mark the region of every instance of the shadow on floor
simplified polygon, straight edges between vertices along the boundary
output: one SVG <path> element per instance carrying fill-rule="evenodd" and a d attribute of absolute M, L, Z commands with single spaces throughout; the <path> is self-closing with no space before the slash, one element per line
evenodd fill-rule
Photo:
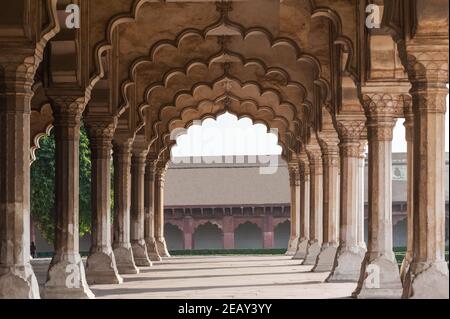
<path fill-rule="evenodd" d="M 187 287 L 156 288 L 151 288 L 147 287 L 143 288 L 117 288 L 105 290 L 105 289 L 98 290 L 93 287 L 90 288 L 97 297 L 112 295 L 122 295 L 144 293 L 156 293 L 188 291 L 210 290 L 215 289 L 240 288 L 245 287 L 245 288 L 256 287 L 284 286 L 301 285 L 313 285 L 322 284 L 322 281 L 310 281 L 308 282 L 297 282 L 285 283 L 263 284 L 256 284 L 250 285 L 246 284 L 241 286 L 237 285 L 229 285 L 209 286 Z"/>

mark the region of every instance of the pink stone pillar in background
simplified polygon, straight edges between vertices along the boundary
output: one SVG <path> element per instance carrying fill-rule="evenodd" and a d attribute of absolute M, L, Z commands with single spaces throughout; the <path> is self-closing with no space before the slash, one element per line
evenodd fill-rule
<path fill-rule="evenodd" d="M 235 245 L 234 238 L 234 223 L 233 216 L 223 216 L 223 248 L 226 249 L 234 249 Z"/>
<path fill-rule="evenodd" d="M 189 250 L 193 249 L 193 218 L 190 216 L 185 216 L 184 221 L 183 233 L 184 237 L 184 249 Z"/>
<path fill-rule="evenodd" d="M 263 244 L 263 248 L 266 249 L 272 249 L 274 246 L 274 223 L 273 216 L 271 215 L 266 215 L 263 217 L 264 225 Z"/>

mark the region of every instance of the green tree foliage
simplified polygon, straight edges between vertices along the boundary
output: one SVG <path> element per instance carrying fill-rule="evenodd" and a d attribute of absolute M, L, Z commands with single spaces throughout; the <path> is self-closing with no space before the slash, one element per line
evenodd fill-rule
<path fill-rule="evenodd" d="M 31 167 L 31 212 L 32 216 L 43 235 L 49 242 L 53 242 L 55 233 L 54 224 L 54 216 L 55 212 L 54 205 L 55 200 L 54 193 L 55 167 L 55 142 L 53 131 L 50 135 L 41 139 L 40 144 L 41 148 L 37 151 L 36 160 Z M 80 189 L 79 193 L 80 231 L 80 237 L 90 231 L 91 219 L 91 165 L 89 143 L 85 128 L 82 126 L 80 137 L 80 148 L 79 152 L 80 174 L 79 181 Z"/>

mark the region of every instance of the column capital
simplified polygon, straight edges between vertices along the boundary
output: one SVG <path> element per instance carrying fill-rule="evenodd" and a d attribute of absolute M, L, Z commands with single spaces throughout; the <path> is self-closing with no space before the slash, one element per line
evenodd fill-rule
<path fill-rule="evenodd" d="M 2 67 L 2 77 L 1 81 L 2 85 L 0 89 L 0 96 L 4 94 L 8 95 L 20 93 L 25 95 L 25 97 L 31 98 L 33 94 L 32 86 L 34 82 L 34 77 L 41 59 L 28 59 L 35 54 L 35 50 L 29 49 L 22 50 L 18 47 L 13 50 L 8 51 L 0 57 L 0 64 Z M 10 103 L 6 103 L 6 107 L 10 108 Z"/>
<path fill-rule="evenodd" d="M 324 165 L 329 166 L 339 166 L 339 150 L 338 143 L 339 145 L 339 140 L 337 136 L 326 136 L 328 137 L 323 137 L 319 138 L 319 143 L 322 151 L 323 163 Z"/>
<path fill-rule="evenodd" d="M 80 126 L 81 117 L 86 105 L 86 101 L 85 96 L 75 95 L 47 95 L 51 103 L 52 108 L 55 121 L 54 122 L 54 126 Z"/>
<path fill-rule="evenodd" d="M 390 119 L 392 118 L 396 118 L 402 115 L 405 105 L 409 99 L 409 94 L 406 92 L 409 91 L 410 85 L 405 90 L 405 92 L 398 93 L 400 92 L 391 93 L 393 92 L 386 92 L 385 87 L 376 88 L 381 92 L 377 92 L 363 93 L 362 97 L 363 105 L 366 115 L 370 122 L 372 120 L 376 120 L 380 118 L 384 119 L 386 118 Z"/>
<path fill-rule="evenodd" d="M 168 164 L 160 161 L 156 163 L 155 168 L 155 177 L 157 181 L 158 182 L 162 185 L 164 185 L 165 179 L 165 175 L 168 168 Z"/>
<path fill-rule="evenodd" d="M 339 118 L 337 121 L 337 129 L 340 139 L 341 143 L 344 141 L 358 141 L 361 137 L 365 129 L 365 118 L 359 117 L 354 119 L 348 118 Z"/>
<path fill-rule="evenodd" d="M 112 148 L 112 142 L 114 135 L 116 127 L 117 121 L 112 117 L 101 118 L 99 117 L 94 118 L 88 117 L 85 121 L 91 145 L 91 148 Z"/>
<path fill-rule="evenodd" d="M 123 154 L 128 156 L 131 155 L 132 149 L 133 138 L 126 138 L 124 139 L 113 139 L 112 144 L 113 144 L 114 152 L 118 153 L 119 154 Z"/>
<path fill-rule="evenodd" d="M 307 151 L 308 156 L 309 160 L 310 170 L 310 174 L 319 175 L 323 174 L 323 162 L 322 153 L 319 148 L 314 148 L 314 149 Z"/>
<path fill-rule="evenodd" d="M 297 162 L 290 162 L 292 163 L 288 163 L 288 167 L 290 180 L 290 185 L 293 186 L 300 186 L 300 170 L 299 163 Z"/>

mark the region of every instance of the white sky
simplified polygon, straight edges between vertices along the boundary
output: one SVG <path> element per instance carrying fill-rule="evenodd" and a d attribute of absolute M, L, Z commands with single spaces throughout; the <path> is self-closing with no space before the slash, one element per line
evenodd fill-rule
<path fill-rule="evenodd" d="M 198 121 L 188 129 L 187 134 L 182 135 L 177 137 L 177 144 L 172 150 L 172 157 L 210 156 L 267 155 L 277 155 L 281 154 L 281 148 L 277 143 L 277 136 L 272 133 L 267 133 L 267 128 L 262 124 L 254 124 L 249 118 L 245 118 L 238 120 L 237 117 L 229 113 L 225 113 L 217 118 L 217 120 L 207 119 L 202 123 Z M 404 119 L 399 119 L 394 130 L 394 137 L 392 147 L 392 152 L 406 152 L 405 130 L 403 126 Z M 449 152 L 449 99 L 447 95 L 446 134 L 445 152 Z"/>

